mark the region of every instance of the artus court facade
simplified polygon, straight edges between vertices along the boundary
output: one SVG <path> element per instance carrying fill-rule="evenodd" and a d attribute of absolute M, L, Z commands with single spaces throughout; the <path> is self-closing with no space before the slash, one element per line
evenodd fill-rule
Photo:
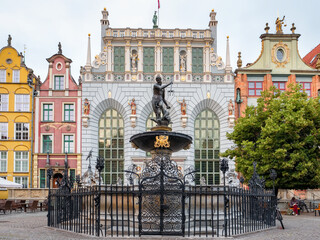
<path fill-rule="evenodd" d="M 166 99 L 170 106 L 170 115 L 173 122 L 171 126 L 174 131 L 185 133 L 193 137 L 193 143 L 190 149 L 172 155 L 172 159 L 176 161 L 182 170 L 192 164 L 201 171 L 198 177 L 203 176 L 208 184 L 220 184 L 219 153 L 232 146 L 225 134 L 232 129 L 234 117 L 233 110 L 234 85 L 229 53 L 229 39 L 227 39 L 226 64 L 217 53 L 217 26 L 216 13 L 213 9 L 210 14 L 209 29 L 159 29 L 155 20 L 153 28 L 148 29 L 116 28 L 111 28 L 109 24 L 109 13 L 105 8 L 102 12 L 101 27 L 101 51 L 91 60 L 90 34 L 88 38 L 88 51 L 86 65 L 81 69 L 82 87 L 82 99 L 84 106 L 82 117 L 82 172 L 86 172 L 89 163 L 86 159 L 89 151 L 93 150 L 93 160 L 99 155 L 105 158 L 106 166 L 102 175 L 105 183 L 115 183 L 119 178 L 123 178 L 123 170 L 133 163 L 141 167 L 149 155 L 132 147 L 129 140 L 132 135 L 149 130 L 154 124 L 150 119 L 153 115 L 151 102 L 152 96 L 152 88 L 156 76 L 160 75 L 165 83 L 173 81 L 172 89 L 168 88 Z"/>

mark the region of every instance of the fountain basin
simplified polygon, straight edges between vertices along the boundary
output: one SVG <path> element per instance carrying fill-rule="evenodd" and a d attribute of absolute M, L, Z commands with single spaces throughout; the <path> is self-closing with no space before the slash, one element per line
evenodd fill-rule
<path fill-rule="evenodd" d="M 188 135 L 176 132 L 164 131 L 148 131 L 150 132 L 145 132 L 134 135 L 130 138 L 130 141 L 135 148 L 140 149 L 144 151 L 149 152 L 160 149 L 165 149 L 170 151 L 175 152 L 179 151 L 183 149 L 189 149 L 192 142 L 192 137 L 188 136 Z M 168 137 L 169 147 L 155 147 L 155 142 L 158 140 L 155 138 L 160 136 L 164 136 Z"/>

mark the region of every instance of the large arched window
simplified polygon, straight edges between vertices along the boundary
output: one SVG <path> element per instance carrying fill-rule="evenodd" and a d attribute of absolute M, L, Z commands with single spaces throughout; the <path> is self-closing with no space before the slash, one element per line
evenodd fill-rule
<path fill-rule="evenodd" d="M 209 184 L 220 184 L 219 167 L 220 138 L 220 126 L 219 121 L 217 116 L 212 110 L 206 109 L 201 112 L 197 117 L 195 121 L 194 135 L 195 157 L 195 167 L 198 172 L 196 176 L 196 183 L 199 184 L 200 182 L 200 178 L 204 177 L 208 185 Z"/>
<path fill-rule="evenodd" d="M 101 115 L 99 122 L 99 156 L 103 156 L 105 159 L 105 167 L 103 170 L 102 175 L 103 179 L 106 184 L 116 183 L 119 177 L 123 180 L 124 160 L 124 124 L 123 119 L 120 113 L 113 109 L 109 109 Z"/>

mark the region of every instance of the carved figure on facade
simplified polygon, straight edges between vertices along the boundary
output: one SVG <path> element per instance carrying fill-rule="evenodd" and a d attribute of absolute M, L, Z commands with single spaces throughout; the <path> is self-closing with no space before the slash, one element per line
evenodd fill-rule
<path fill-rule="evenodd" d="M 234 115 L 233 112 L 234 114 L 234 106 L 232 100 L 230 99 L 228 106 L 228 110 L 229 116 Z"/>
<path fill-rule="evenodd" d="M 107 63 L 107 53 L 105 52 L 101 52 L 100 54 L 95 56 L 95 60 L 93 61 L 92 65 L 94 68 L 98 68 L 102 65 L 106 65 Z"/>
<path fill-rule="evenodd" d="M 133 52 L 131 56 L 131 67 L 133 72 L 136 72 L 137 68 L 137 63 L 139 59 L 138 60 L 138 56 L 136 52 Z"/>
<path fill-rule="evenodd" d="M 133 98 L 130 103 L 130 101 L 127 103 L 130 105 L 131 109 L 131 115 L 136 115 L 136 107 L 135 98 Z"/>
<path fill-rule="evenodd" d="M 185 72 L 186 70 L 186 60 L 187 54 L 183 53 L 185 54 L 180 54 L 180 70 L 181 72 Z"/>
<path fill-rule="evenodd" d="M 282 20 L 281 21 L 279 17 L 278 16 L 275 23 L 276 25 L 276 34 L 283 34 L 282 27 L 282 25 L 286 26 L 284 23 L 285 16 L 284 15 Z"/>
<path fill-rule="evenodd" d="M 157 126 L 163 125 L 167 125 L 169 124 L 171 119 L 170 120 L 169 112 L 166 110 L 167 109 L 170 109 L 170 107 L 165 99 L 165 88 L 174 83 L 172 81 L 166 85 L 162 85 L 162 80 L 160 76 L 156 76 L 156 82 L 153 87 L 153 91 L 152 106 L 154 111 L 156 115 L 156 119 L 151 119 L 154 121 L 159 125 Z M 166 108 L 165 110 L 165 105 L 167 107 Z M 162 112 L 162 116 L 161 118 L 161 114 Z"/>
<path fill-rule="evenodd" d="M 186 115 L 186 103 L 184 98 L 182 101 L 179 101 L 177 98 L 177 102 L 180 104 L 181 108 L 181 115 Z"/>
<path fill-rule="evenodd" d="M 84 101 L 83 109 L 84 115 L 89 115 L 90 111 L 90 103 L 88 99 L 86 98 Z"/>
<path fill-rule="evenodd" d="M 216 66 L 218 70 L 220 70 L 224 69 L 225 65 L 222 60 L 222 57 L 217 55 L 214 51 L 213 47 L 212 49 L 211 47 L 210 54 L 210 62 L 211 66 Z"/>

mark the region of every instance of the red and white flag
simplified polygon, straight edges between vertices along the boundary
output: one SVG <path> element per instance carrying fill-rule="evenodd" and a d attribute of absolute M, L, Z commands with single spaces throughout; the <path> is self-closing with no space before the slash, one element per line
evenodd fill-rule
<path fill-rule="evenodd" d="M 160 7 L 160 0 L 158 0 L 158 10 Z"/>

